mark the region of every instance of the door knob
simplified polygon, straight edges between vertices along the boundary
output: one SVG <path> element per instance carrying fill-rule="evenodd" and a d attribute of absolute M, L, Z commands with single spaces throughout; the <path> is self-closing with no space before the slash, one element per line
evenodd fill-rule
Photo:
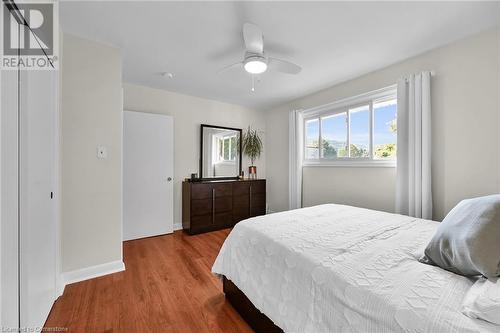
<path fill-rule="evenodd" d="M 167 180 L 168 181 L 170 182 L 172 179 L 172 177 L 168 177 Z"/>

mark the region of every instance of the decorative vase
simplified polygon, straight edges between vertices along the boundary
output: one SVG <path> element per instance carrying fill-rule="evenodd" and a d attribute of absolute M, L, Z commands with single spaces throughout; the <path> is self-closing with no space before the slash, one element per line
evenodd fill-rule
<path fill-rule="evenodd" d="M 255 166 L 249 166 L 249 177 L 255 179 L 257 176 L 257 167 Z"/>

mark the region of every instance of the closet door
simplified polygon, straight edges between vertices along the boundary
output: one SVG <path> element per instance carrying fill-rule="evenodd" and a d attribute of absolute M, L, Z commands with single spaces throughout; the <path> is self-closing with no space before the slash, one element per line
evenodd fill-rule
<path fill-rule="evenodd" d="M 56 207 L 54 197 L 57 166 L 56 160 L 58 145 L 55 134 L 57 127 L 56 119 L 58 98 L 57 91 L 57 71 L 21 70 L 2 70 L 0 74 L 1 90 L 0 106 L 1 110 L 1 155 L 1 196 L 1 218 L 0 231 L 1 239 L 0 326 L 7 331 L 39 331 L 43 326 L 56 297 L 56 266 L 59 249 L 57 239 Z M 10 25 L 21 37 L 23 29 L 13 18 Z"/>
<path fill-rule="evenodd" d="M 173 233 L 173 118 L 165 115 L 128 111 L 124 111 L 123 138 L 123 239 L 128 240 Z"/>
<path fill-rule="evenodd" d="M 0 310 L 0 326 L 7 328 L 17 328 L 19 323 L 18 284 L 19 279 L 18 270 L 18 176 L 18 76 L 17 71 L 0 71 L 1 93 L 0 104 L 1 116 L 0 121 L 1 127 L 0 131 L 1 151 L 1 176 L 0 181 L 1 185 L 0 202 L 1 221 L 0 225 L 1 245 L 0 253 L 1 257 L 1 268 L 0 291 L 1 297 Z"/>
<path fill-rule="evenodd" d="M 56 245 L 56 233 L 55 177 L 56 165 L 55 157 L 57 144 L 55 140 L 57 100 L 56 87 L 56 71 L 22 71 L 20 78 L 20 194 L 20 217 L 19 221 L 20 243 L 20 281 L 19 285 L 20 313 L 20 326 L 32 328 L 42 327 L 56 298 L 56 259 L 59 249 Z"/>

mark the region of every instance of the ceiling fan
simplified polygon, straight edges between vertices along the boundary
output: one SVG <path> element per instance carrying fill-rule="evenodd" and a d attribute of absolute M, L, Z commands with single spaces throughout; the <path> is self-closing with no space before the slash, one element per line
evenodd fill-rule
<path fill-rule="evenodd" d="M 293 63 L 288 61 L 270 57 L 267 56 L 264 51 L 264 45 L 263 34 L 261 30 L 257 25 L 250 23 L 245 23 L 243 26 L 243 37 L 246 50 L 245 52 L 243 61 L 222 68 L 219 72 L 221 72 L 235 68 L 242 68 L 247 72 L 251 74 L 260 74 L 266 72 L 268 69 L 274 71 L 290 74 L 297 74 L 301 71 L 301 67 Z"/>

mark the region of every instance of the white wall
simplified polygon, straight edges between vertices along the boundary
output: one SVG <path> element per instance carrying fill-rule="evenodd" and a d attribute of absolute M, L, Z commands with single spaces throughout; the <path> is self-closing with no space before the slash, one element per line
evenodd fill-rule
<path fill-rule="evenodd" d="M 303 173 L 303 202 L 304 206 L 309 206 L 326 203 L 332 203 L 345 204 L 390 212 L 394 212 L 395 192 L 395 181 L 396 169 L 385 167 L 373 168 L 361 167 L 343 168 L 321 167 L 305 167 Z"/>
<path fill-rule="evenodd" d="M 121 78 L 122 62 L 119 50 L 95 42 L 64 34 L 63 41 L 61 98 L 62 128 L 62 259 L 62 271 L 66 272 L 101 264 L 122 260 L 122 211 L 121 204 L 122 182 L 122 101 Z M 106 145 L 109 157 L 105 160 L 97 160 L 96 149 L 98 145 Z"/>
<path fill-rule="evenodd" d="M 300 108 L 309 108 L 392 85 L 402 76 L 424 70 L 433 70 L 437 73 L 432 79 L 433 169 L 434 218 L 440 220 L 461 199 L 474 196 L 500 192 L 500 115 L 499 83 L 500 49 L 500 29 L 488 31 L 431 51 L 399 63 L 283 105 L 269 111 L 266 119 L 267 127 L 274 129 L 267 132 L 267 170 L 269 206 L 273 210 L 286 210 L 288 205 L 288 110 Z M 304 169 L 303 199 L 306 206 L 324 202 L 341 202 L 366 207 L 393 210 L 394 200 L 394 173 L 383 169 L 321 168 L 308 167 Z M 351 187 L 353 182 L 358 183 L 363 178 L 367 184 L 356 189 Z"/>
<path fill-rule="evenodd" d="M 261 132 L 263 140 L 265 140 L 265 118 L 264 113 L 239 106 L 201 98 L 171 92 L 163 90 L 128 84 L 124 84 L 124 110 L 157 113 L 173 116 L 174 120 L 174 227 L 181 227 L 181 183 L 184 178 L 189 177 L 191 173 L 199 173 L 200 127 L 201 123 L 246 129 L 250 125 Z M 264 178 L 266 170 L 265 165 L 266 146 L 264 144 L 264 153 L 256 163 L 259 178 Z M 247 176 L 250 163 L 244 156 L 243 161 L 243 169 Z"/>

